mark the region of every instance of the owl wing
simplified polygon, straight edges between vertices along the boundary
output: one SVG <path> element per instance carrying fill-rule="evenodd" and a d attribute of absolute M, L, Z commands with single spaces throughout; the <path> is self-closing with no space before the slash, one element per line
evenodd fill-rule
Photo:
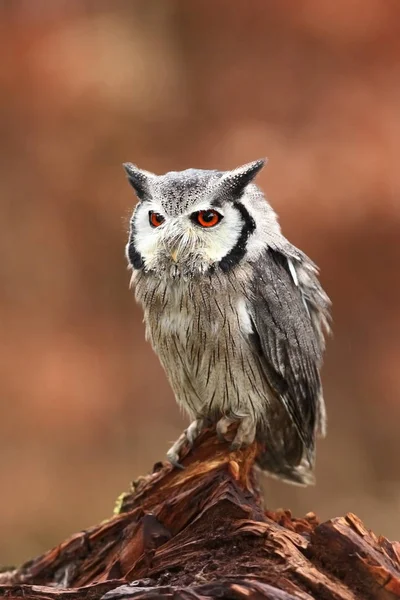
<path fill-rule="evenodd" d="M 248 307 L 252 323 L 251 343 L 259 355 L 261 364 L 269 383 L 283 404 L 294 426 L 303 445 L 310 467 L 313 460 L 315 435 L 318 431 L 322 433 L 324 417 L 319 370 L 321 365 L 324 346 L 323 328 L 329 317 L 329 300 L 323 291 L 318 281 L 316 268 L 306 256 L 292 246 L 288 246 L 288 252 L 279 251 L 269 248 L 253 265 L 254 270 L 251 285 L 251 301 Z"/>

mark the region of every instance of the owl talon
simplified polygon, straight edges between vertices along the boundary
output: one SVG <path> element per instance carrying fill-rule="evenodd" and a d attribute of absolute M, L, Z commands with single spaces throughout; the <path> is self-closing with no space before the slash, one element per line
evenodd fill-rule
<path fill-rule="evenodd" d="M 242 448 L 242 444 L 239 442 L 233 441 L 230 446 L 230 451 L 234 452 L 240 450 Z"/>
<path fill-rule="evenodd" d="M 167 454 L 167 459 L 172 465 L 174 467 L 178 469 L 182 470 L 185 468 L 179 461 L 179 455 L 176 454 L 172 455 L 169 451 Z"/>
<path fill-rule="evenodd" d="M 178 439 L 168 451 L 166 456 L 168 461 L 176 468 L 180 469 L 184 469 L 184 466 L 179 462 L 180 456 L 180 452 L 186 443 L 187 439 L 186 432 L 183 432 Z"/>
<path fill-rule="evenodd" d="M 226 442 L 226 440 L 223 434 L 221 433 L 217 430 L 216 432 L 218 440 L 221 442 Z"/>

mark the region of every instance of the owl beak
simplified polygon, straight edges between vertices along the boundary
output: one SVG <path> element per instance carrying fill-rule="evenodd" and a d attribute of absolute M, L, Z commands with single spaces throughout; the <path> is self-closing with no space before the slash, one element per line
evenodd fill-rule
<path fill-rule="evenodd" d="M 178 258 L 178 250 L 179 249 L 175 248 L 171 250 L 171 256 L 172 260 L 176 263 Z"/>

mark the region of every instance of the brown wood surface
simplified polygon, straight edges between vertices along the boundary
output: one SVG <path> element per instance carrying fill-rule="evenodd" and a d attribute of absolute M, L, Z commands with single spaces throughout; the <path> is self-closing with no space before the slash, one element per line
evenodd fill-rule
<path fill-rule="evenodd" d="M 203 433 L 193 450 L 186 448 L 182 456 L 185 469 L 179 470 L 162 463 L 156 464 L 152 474 L 134 482 L 131 492 L 120 498 L 117 514 L 101 524 L 76 534 L 53 549 L 18 568 L 0 573 L 0 595 L 12 600 L 23 597 L 28 600 L 87 599 L 121 600 L 125 598 L 168 599 L 192 599 L 219 598 L 223 599 L 332 600 L 374 599 L 385 600 L 400 598 L 400 544 L 372 534 L 355 515 L 349 514 L 320 524 L 312 512 L 301 519 L 293 518 L 288 510 L 275 512 L 264 509 L 258 488 L 254 462 L 257 449 L 255 445 L 243 451 L 230 453 L 227 444 L 218 441 L 210 431 Z"/>

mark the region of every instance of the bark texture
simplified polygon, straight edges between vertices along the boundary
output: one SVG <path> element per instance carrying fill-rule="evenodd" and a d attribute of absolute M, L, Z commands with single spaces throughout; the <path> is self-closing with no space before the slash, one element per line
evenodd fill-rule
<path fill-rule="evenodd" d="M 183 455 L 184 470 L 176 469 L 167 464 L 157 463 L 152 474 L 135 481 L 130 492 L 120 497 L 115 515 L 101 524 L 76 534 L 42 556 L 0 574 L 0 595 L 12 600 L 23 597 L 29 600 L 122 600 L 126 598 L 147 599 L 198 599 L 215 598 L 235 600 L 245 599 L 292 600 L 346 600 L 365 599 L 392 600 L 400 597 L 400 543 L 374 536 L 353 513 L 320 524 L 313 512 L 300 519 L 293 518 L 289 511 L 272 512 L 263 508 L 254 467 L 257 445 L 231 454 L 226 443 L 219 442 L 211 432 L 204 432 L 193 450 L 185 449 Z"/>

